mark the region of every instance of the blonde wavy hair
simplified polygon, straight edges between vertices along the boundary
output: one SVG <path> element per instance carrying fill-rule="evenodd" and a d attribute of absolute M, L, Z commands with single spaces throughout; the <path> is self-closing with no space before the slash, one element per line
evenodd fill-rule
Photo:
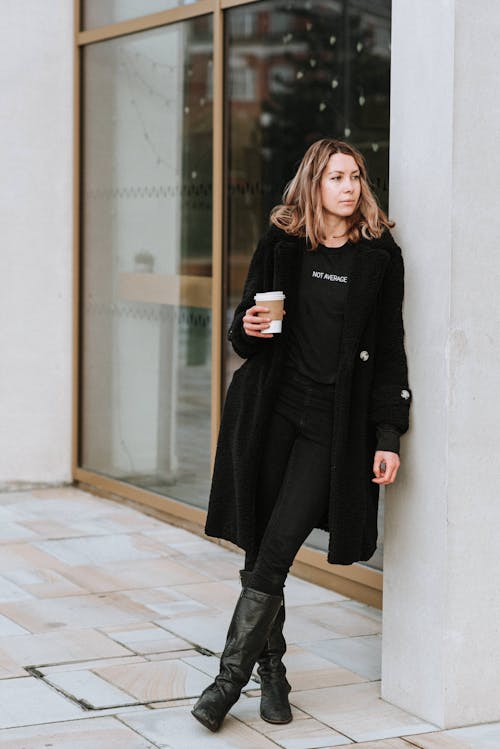
<path fill-rule="evenodd" d="M 306 152 L 293 179 L 287 185 L 283 194 L 283 203 L 274 207 L 270 215 L 270 222 L 290 234 L 307 237 L 312 249 L 316 249 L 322 238 L 326 237 L 326 229 L 324 219 L 324 211 L 321 198 L 321 178 L 331 156 L 338 153 L 350 155 L 355 161 L 360 173 L 361 192 L 358 204 L 352 216 L 348 217 L 348 239 L 352 242 L 358 242 L 362 236 L 367 239 L 379 238 L 386 228 L 391 228 L 395 225 L 380 207 L 369 185 L 365 160 L 361 153 L 353 146 L 343 141 L 324 138 L 313 143 Z"/>

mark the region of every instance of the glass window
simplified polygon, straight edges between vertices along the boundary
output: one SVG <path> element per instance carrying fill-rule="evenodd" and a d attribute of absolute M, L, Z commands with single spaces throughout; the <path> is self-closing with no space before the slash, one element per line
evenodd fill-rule
<path fill-rule="evenodd" d="M 211 311 L 212 107 L 206 92 L 212 66 L 212 27 L 210 15 L 181 23 L 90 45 L 84 49 L 83 104 L 82 262 L 81 467 L 200 506 L 206 506 L 210 477 Z"/>
<path fill-rule="evenodd" d="M 83 0 L 82 7 L 82 29 L 89 29 L 121 21 L 127 20 L 194 3 L 197 0 Z"/>
<path fill-rule="evenodd" d="M 230 81 L 230 98 L 234 101 L 253 101 L 256 99 L 257 91 L 256 71 L 244 65 L 239 66 L 235 65 L 232 74 Z"/>
<path fill-rule="evenodd" d="M 240 38 L 253 36 L 256 31 L 256 26 L 257 18 L 256 14 L 239 14 L 237 15 L 229 15 L 227 19 L 231 29 L 231 33 Z"/>
<path fill-rule="evenodd" d="M 269 89 L 271 94 L 280 94 L 289 91 L 295 77 L 295 73 L 294 66 L 286 63 L 277 63 L 270 68 L 269 73 Z"/>
<path fill-rule="evenodd" d="M 293 26 L 294 20 L 294 15 L 284 10 L 280 10 L 276 9 L 270 14 L 268 20 L 268 28 L 271 33 L 283 33 L 289 30 Z"/>
<path fill-rule="evenodd" d="M 336 137 L 348 140 L 358 147 L 366 157 L 372 183 L 382 206 L 388 208 L 388 187 L 391 0 L 335 0 L 328 2 L 309 0 L 290 0 L 278 3 L 267 0 L 227 10 L 227 78 L 228 82 L 227 113 L 228 153 L 227 252 L 228 262 L 227 321 L 228 325 L 240 299 L 249 262 L 259 237 L 265 230 L 271 208 L 280 202 L 283 189 L 292 176 L 307 147 L 320 137 Z M 226 360 L 226 384 L 241 362 L 228 344 Z M 253 95 L 244 97 L 243 70 L 247 70 L 246 79 L 255 81 Z M 325 535 L 315 531 L 309 542 L 324 549 Z M 369 563 L 380 567 L 381 559 L 379 551 Z M 244 31 L 250 27 L 259 32 L 250 39 Z"/>

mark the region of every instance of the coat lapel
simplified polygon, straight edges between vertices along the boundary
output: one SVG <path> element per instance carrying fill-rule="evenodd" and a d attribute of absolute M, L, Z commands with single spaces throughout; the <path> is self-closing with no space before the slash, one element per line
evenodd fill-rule
<path fill-rule="evenodd" d="M 296 305 L 298 294 L 298 286 L 302 252 L 306 245 L 306 239 L 299 237 L 287 236 L 276 244 L 274 252 L 274 289 L 284 291 L 286 297 L 285 302 L 285 309 L 292 311 L 296 309 Z"/>
<path fill-rule="evenodd" d="M 351 357 L 370 316 L 374 310 L 377 295 L 383 279 L 384 273 L 390 259 L 389 252 L 381 248 L 375 248 L 361 243 L 355 249 L 356 255 L 354 259 L 345 307 L 343 332 L 340 353 L 341 361 Z"/>

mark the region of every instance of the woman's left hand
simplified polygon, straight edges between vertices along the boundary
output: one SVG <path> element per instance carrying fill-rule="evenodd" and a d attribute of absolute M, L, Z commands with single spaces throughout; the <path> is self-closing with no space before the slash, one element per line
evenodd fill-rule
<path fill-rule="evenodd" d="M 376 451 L 374 459 L 373 470 L 375 477 L 372 481 L 381 485 L 389 484 L 394 482 L 400 465 L 400 459 L 398 454 L 390 451 Z M 381 470 L 381 463 L 385 462 L 385 470 Z"/>

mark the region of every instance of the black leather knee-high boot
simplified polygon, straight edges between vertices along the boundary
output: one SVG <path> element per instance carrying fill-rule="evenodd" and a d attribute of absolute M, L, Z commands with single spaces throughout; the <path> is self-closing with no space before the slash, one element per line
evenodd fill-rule
<path fill-rule="evenodd" d="M 291 687 L 286 677 L 286 669 L 282 661 L 284 655 L 286 651 L 286 642 L 282 632 L 285 620 L 285 609 L 284 600 L 282 596 L 282 604 L 274 621 L 267 641 L 258 659 L 258 672 L 261 682 L 261 693 L 260 714 L 263 720 L 276 724 L 285 724 L 291 722 L 293 718 L 288 697 Z M 241 581 L 244 588 L 248 583 L 251 572 L 241 569 L 240 574 Z"/>
<path fill-rule="evenodd" d="M 195 718 L 212 731 L 217 731 L 230 708 L 235 704 L 239 697 L 242 689 L 250 679 L 253 668 L 268 638 L 272 625 L 281 605 L 281 596 L 274 596 L 248 588 L 244 588 L 237 603 L 228 631 L 225 647 L 220 660 L 220 671 L 214 682 L 206 688 L 194 706 L 192 713 Z"/>

